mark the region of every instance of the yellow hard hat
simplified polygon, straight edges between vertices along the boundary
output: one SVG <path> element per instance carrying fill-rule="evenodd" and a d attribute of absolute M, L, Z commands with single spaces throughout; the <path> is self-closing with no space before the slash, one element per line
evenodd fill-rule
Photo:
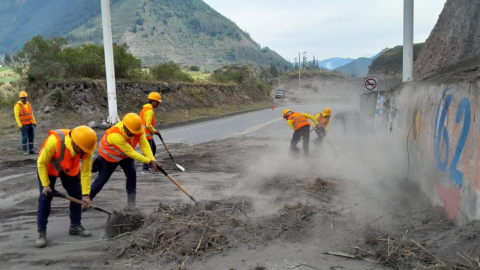
<path fill-rule="evenodd" d="M 286 110 L 283 110 L 283 117 L 285 118 L 289 112 L 292 112 L 288 109 L 284 109 Z"/>
<path fill-rule="evenodd" d="M 94 130 L 91 128 L 87 126 L 78 126 L 71 131 L 71 137 L 74 143 L 79 147 L 85 152 L 88 153 L 92 153 L 96 148 L 97 140 L 97 136 Z"/>
<path fill-rule="evenodd" d="M 152 100 L 156 100 L 157 101 L 162 102 L 161 99 L 161 95 L 157 92 L 152 92 L 148 95 L 148 99 Z"/>
<path fill-rule="evenodd" d="M 143 128 L 141 119 L 139 115 L 135 113 L 129 113 L 124 116 L 122 121 L 126 128 L 127 127 L 130 132 L 134 134 L 138 134 L 142 132 Z"/>
<path fill-rule="evenodd" d="M 28 95 L 25 91 L 21 91 L 19 94 L 20 99 L 21 98 L 26 97 L 28 97 Z"/>
<path fill-rule="evenodd" d="M 330 116 L 331 114 L 331 110 L 329 108 L 325 108 L 322 113 L 323 116 Z"/>

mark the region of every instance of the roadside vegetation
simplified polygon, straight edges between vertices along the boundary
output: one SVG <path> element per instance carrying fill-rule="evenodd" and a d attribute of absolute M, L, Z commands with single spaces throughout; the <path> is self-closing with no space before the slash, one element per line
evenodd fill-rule
<path fill-rule="evenodd" d="M 400 45 L 393 48 L 387 48 L 382 51 L 379 57 L 373 60 L 372 64 L 369 67 L 369 74 L 383 74 L 391 76 L 402 76 L 402 72 L 403 66 L 402 67 L 403 59 L 403 46 Z M 418 43 L 414 45 L 414 61 L 416 60 L 424 44 L 425 43 Z"/>

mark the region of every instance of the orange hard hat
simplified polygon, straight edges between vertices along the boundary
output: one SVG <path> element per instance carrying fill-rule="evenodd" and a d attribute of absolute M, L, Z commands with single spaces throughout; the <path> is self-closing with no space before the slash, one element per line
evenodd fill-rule
<path fill-rule="evenodd" d="M 288 115 L 290 114 L 288 113 L 292 113 L 291 110 L 287 109 L 284 109 L 283 112 L 283 116 L 284 118 Z"/>
<path fill-rule="evenodd" d="M 71 131 L 71 137 L 74 143 L 79 147 L 85 152 L 87 153 L 91 153 L 96 149 L 97 141 L 97 136 L 94 130 L 91 128 L 87 126 L 78 126 Z"/>
<path fill-rule="evenodd" d="M 330 116 L 331 114 L 331 110 L 328 108 L 324 108 L 323 112 L 322 113 L 323 116 Z"/>
<path fill-rule="evenodd" d="M 161 95 L 157 92 L 152 92 L 148 95 L 148 99 L 157 101 L 162 102 L 161 99 Z"/>
<path fill-rule="evenodd" d="M 142 132 L 143 128 L 141 119 L 139 115 L 135 113 L 129 113 L 124 116 L 122 121 L 125 127 L 127 127 L 130 132 L 134 134 L 138 134 Z"/>
<path fill-rule="evenodd" d="M 21 91 L 19 94 L 20 99 L 21 98 L 26 97 L 28 97 L 28 95 L 25 91 Z"/>

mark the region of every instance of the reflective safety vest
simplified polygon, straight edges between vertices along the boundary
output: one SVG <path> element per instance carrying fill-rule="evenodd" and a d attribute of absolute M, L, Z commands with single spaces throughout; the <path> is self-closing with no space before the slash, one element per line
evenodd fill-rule
<path fill-rule="evenodd" d="M 58 129 L 56 130 L 50 130 L 48 134 L 53 135 L 57 138 L 57 148 L 55 153 L 51 160 L 47 165 L 47 171 L 49 176 L 58 176 L 60 172 L 63 172 L 70 176 L 75 176 L 79 174 L 80 170 L 80 159 L 84 160 L 84 159 L 88 158 L 86 154 L 82 156 L 78 154 L 73 158 L 70 150 L 66 147 L 65 142 L 65 137 L 70 133 L 70 129 Z M 48 139 L 43 142 L 39 155 L 39 157 L 42 152 Z"/>
<path fill-rule="evenodd" d="M 28 100 L 25 106 L 23 103 L 16 103 L 15 107 L 16 105 L 20 106 L 19 118 L 22 125 L 26 125 L 34 123 L 33 122 L 33 110 Z"/>
<path fill-rule="evenodd" d="M 315 116 L 316 120 L 317 118 L 318 123 L 323 125 L 326 130 L 328 130 L 329 126 L 329 122 L 330 120 L 329 118 L 325 118 L 322 113 L 317 113 Z"/>
<path fill-rule="evenodd" d="M 122 134 L 120 128 L 117 126 L 113 126 L 107 130 L 101 140 L 98 148 L 100 156 L 106 160 L 110 162 L 118 162 L 128 157 L 120 148 L 115 145 L 108 142 L 108 136 L 115 133 L 120 135 L 125 138 L 126 142 L 132 146 L 134 149 L 138 144 L 140 140 L 142 133 L 134 135 L 133 140 Z"/>
<path fill-rule="evenodd" d="M 152 110 L 153 112 L 153 108 L 147 107 L 143 107 L 142 111 L 140 113 L 140 119 L 141 117 L 143 127 L 145 131 L 145 133 L 147 140 L 152 140 L 153 138 L 153 134 L 147 128 L 145 117 L 146 116 L 144 116 L 147 111 Z M 152 121 L 151 125 L 154 126 L 155 126 L 155 117 L 153 113 L 152 117 Z"/>
<path fill-rule="evenodd" d="M 294 130 L 297 130 L 305 126 L 310 126 L 310 124 L 308 120 L 303 114 L 295 112 L 293 112 L 288 116 L 288 120 L 293 120 Z"/>

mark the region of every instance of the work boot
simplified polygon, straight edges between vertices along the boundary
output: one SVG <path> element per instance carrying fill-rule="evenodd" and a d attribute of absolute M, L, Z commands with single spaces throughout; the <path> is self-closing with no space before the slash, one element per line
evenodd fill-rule
<path fill-rule="evenodd" d="M 82 225 L 77 225 L 75 226 L 71 225 L 69 229 L 69 234 L 72 235 L 77 235 L 85 237 L 90 237 L 92 233 L 84 229 Z"/>
<path fill-rule="evenodd" d="M 136 207 L 136 195 L 129 194 L 131 195 L 128 195 L 127 199 L 127 203 L 128 207 L 132 208 Z"/>
<path fill-rule="evenodd" d="M 39 153 L 34 150 L 30 150 L 29 153 L 30 154 L 37 154 Z"/>
<path fill-rule="evenodd" d="M 47 245 L 46 236 L 46 231 L 39 231 L 39 235 L 36 241 L 36 246 L 40 248 L 45 247 Z"/>

